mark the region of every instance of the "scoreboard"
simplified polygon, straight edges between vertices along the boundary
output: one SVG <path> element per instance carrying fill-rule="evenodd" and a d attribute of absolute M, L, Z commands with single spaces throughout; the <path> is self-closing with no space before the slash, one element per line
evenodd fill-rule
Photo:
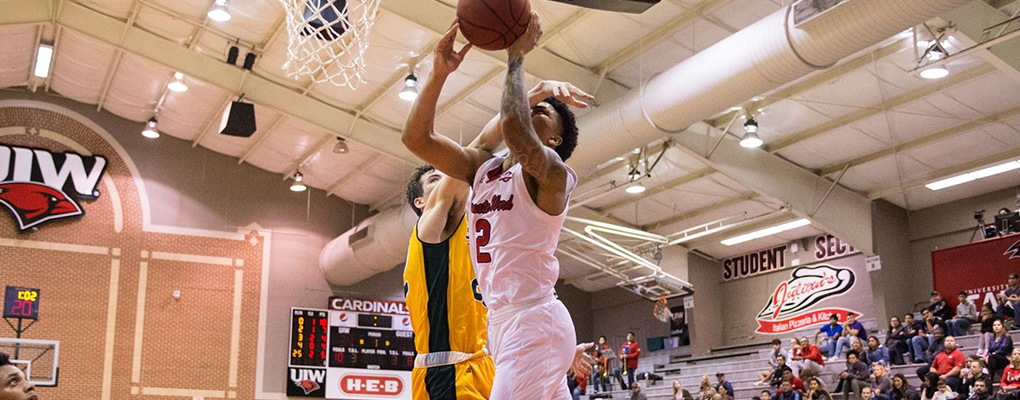
<path fill-rule="evenodd" d="M 292 308 L 291 313 L 291 333 L 288 375 L 288 396 L 303 397 L 323 397 L 333 399 L 380 399 L 411 400 L 411 377 L 415 356 L 413 332 L 405 305 L 399 302 L 335 298 L 331 302 L 331 310 Z"/>
<path fill-rule="evenodd" d="M 3 317 L 7 318 L 38 319 L 39 300 L 40 289 L 19 287 L 7 286 L 5 292 L 5 298 L 3 310 Z"/>

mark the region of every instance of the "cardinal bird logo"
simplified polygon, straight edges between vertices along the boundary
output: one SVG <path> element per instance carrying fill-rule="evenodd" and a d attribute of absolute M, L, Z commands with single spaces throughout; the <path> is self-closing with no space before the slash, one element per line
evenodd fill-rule
<path fill-rule="evenodd" d="M 303 380 L 295 383 L 298 386 L 303 390 L 306 395 L 310 394 L 312 392 L 321 388 L 318 383 L 312 380 Z"/>
<path fill-rule="evenodd" d="M 23 231 L 48 221 L 65 218 L 80 216 L 85 213 L 77 202 L 68 196 L 62 191 L 42 184 L 29 182 L 1 182 L 0 187 L 0 203 L 7 207 L 17 222 L 19 230 Z"/>
<path fill-rule="evenodd" d="M 1005 251 L 1004 255 L 1009 255 L 1009 259 L 1013 259 L 1020 258 L 1020 241 L 1018 241 L 1014 243 Z"/>

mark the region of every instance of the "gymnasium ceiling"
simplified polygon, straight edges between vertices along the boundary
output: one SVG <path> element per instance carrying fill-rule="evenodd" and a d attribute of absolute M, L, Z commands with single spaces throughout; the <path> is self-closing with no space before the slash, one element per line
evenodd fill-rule
<path fill-rule="evenodd" d="M 308 184 L 335 196 L 376 209 L 399 202 L 405 180 L 417 162 L 399 143 L 399 131 L 411 104 L 397 98 L 410 64 L 421 79 L 429 73 L 434 46 L 453 18 L 455 0 L 382 0 L 368 53 L 368 81 L 354 90 L 285 77 L 286 43 L 283 7 L 275 0 L 234 0 L 229 3 L 232 20 L 218 23 L 205 17 L 214 0 L 0 0 L 0 88 L 53 92 L 140 123 L 152 117 L 158 103 L 160 132 L 281 175 L 281 184 L 299 168 Z M 844 60 L 836 65 L 738 105 L 756 112 L 765 146 L 761 149 L 833 181 L 849 165 L 838 184 L 873 200 L 884 199 L 906 209 L 915 210 L 1017 185 L 1020 169 L 936 192 L 923 187 L 929 181 L 1020 157 L 1020 73 L 983 53 L 950 62 L 951 76 L 941 80 L 924 80 L 908 72 L 916 66 L 914 41 L 909 30 Z M 788 4 L 791 0 L 664 0 L 642 15 L 617 14 L 537 0 L 532 5 L 542 18 L 546 34 L 526 65 L 530 85 L 542 79 L 570 80 L 605 104 L 647 79 Z M 754 218 L 773 223 L 793 219 L 778 202 L 744 186 L 667 142 L 661 160 L 642 183 L 649 189 L 638 196 L 611 187 L 625 184 L 632 154 L 621 154 L 585 176 L 575 195 L 590 215 L 663 234 L 726 218 Z M 439 105 L 436 131 L 466 144 L 497 111 L 506 55 L 473 50 L 458 72 L 448 81 Z M 718 241 L 748 227 L 688 242 L 685 246 L 718 259 L 819 232 L 810 226 L 728 248 Z M 258 130 L 251 139 L 218 135 L 218 121 L 228 102 L 243 93 L 256 104 Z M 55 45 L 55 59 L 49 79 L 32 78 L 33 57 L 40 42 Z M 228 46 L 239 40 L 242 59 L 252 47 L 260 55 L 251 73 L 225 64 Z M 594 271 L 583 265 L 565 261 L 562 278 L 576 280 Z M 190 90 L 181 94 L 165 90 L 175 71 L 183 71 Z M 732 119 L 732 111 L 723 110 L 705 123 L 721 129 Z M 986 1 L 1007 16 L 1018 9 L 1016 1 Z M 946 43 L 950 52 L 970 46 L 966 39 L 952 33 Z M 339 155 L 332 151 L 338 135 L 347 138 L 351 152 Z M 667 138 L 648 144 L 647 158 L 654 162 Z M 742 118 L 729 131 L 742 136 Z M 922 27 L 921 40 L 932 39 Z"/>

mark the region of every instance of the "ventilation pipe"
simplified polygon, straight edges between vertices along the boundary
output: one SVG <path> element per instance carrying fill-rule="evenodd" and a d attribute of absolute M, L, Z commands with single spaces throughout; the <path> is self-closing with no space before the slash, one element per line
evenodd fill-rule
<path fill-rule="evenodd" d="M 406 204 L 389 208 L 363 221 L 327 244 L 320 254 L 319 265 L 329 283 L 339 286 L 347 286 L 361 281 L 381 272 L 388 271 L 406 260 L 406 252 L 409 236 L 417 219 L 415 213 Z"/>
<path fill-rule="evenodd" d="M 804 0 L 777 11 L 654 77 L 641 86 L 579 118 L 578 125 L 584 137 L 568 164 L 580 171 L 592 171 L 600 163 L 661 138 L 664 133 L 676 133 L 693 124 L 754 96 L 768 92 L 817 70 L 828 68 L 842 59 L 921 23 L 966 4 L 971 0 L 849 0 L 794 28 L 793 8 Z"/>
<path fill-rule="evenodd" d="M 643 85 L 579 118 L 578 124 L 585 137 L 567 164 L 581 171 L 592 171 L 598 164 L 660 138 L 664 133 L 677 132 L 720 111 L 800 78 L 815 70 L 828 68 L 842 59 L 923 22 L 966 4 L 970 0 L 849 0 L 794 28 L 792 10 L 797 3 L 780 10 L 732 35 L 651 79 Z M 406 254 L 406 243 L 416 218 L 410 209 L 406 206 L 387 210 L 368 219 L 331 242 L 320 255 L 320 264 L 329 282 L 338 285 L 349 285 L 391 268 L 404 261 Z"/>

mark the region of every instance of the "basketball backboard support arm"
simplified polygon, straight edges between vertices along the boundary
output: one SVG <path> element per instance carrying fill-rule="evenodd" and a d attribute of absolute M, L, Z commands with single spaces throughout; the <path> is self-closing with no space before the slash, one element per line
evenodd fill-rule
<path fill-rule="evenodd" d="M 24 370 L 29 381 L 37 386 L 48 387 L 54 387 L 58 385 L 59 365 L 59 355 L 60 345 L 59 341 L 51 340 L 8 338 L 0 338 L 0 351 L 10 347 L 20 350 L 38 351 L 31 358 L 27 357 L 14 356 L 10 361 L 17 365 L 25 365 Z M 39 364 L 50 367 L 43 370 L 33 367 Z M 39 375 L 46 378 L 39 379 Z"/>

